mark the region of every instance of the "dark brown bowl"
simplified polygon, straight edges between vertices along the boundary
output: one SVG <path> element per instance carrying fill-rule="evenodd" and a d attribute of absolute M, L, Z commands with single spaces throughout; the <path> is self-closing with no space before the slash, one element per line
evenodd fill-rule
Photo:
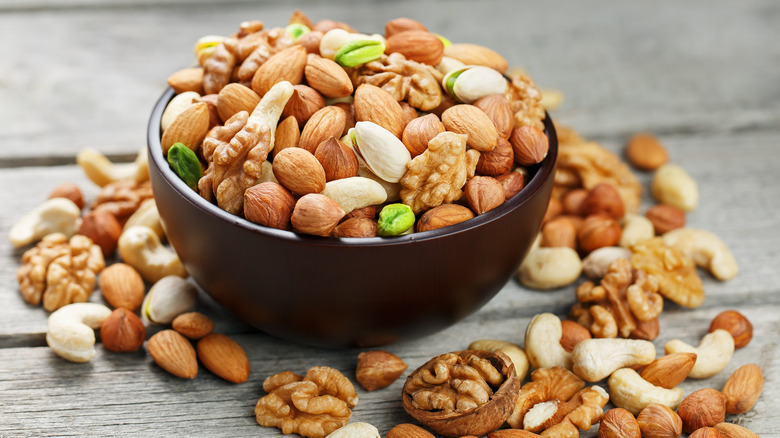
<path fill-rule="evenodd" d="M 306 344 L 332 347 L 375 346 L 427 335 L 444 329 L 476 311 L 491 299 L 510 279 L 524 257 L 539 229 L 551 194 L 558 148 L 554 127 L 549 117 L 544 122 L 550 146 L 548 155 L 544 161 L 530 169 L 531 177 L 523 190 L 498 208 L 463 223 L 442 229 L 389 238 L 342 239 L 311 236 L 261 226 L 226 212 L 202 198 L 175 175 L 166 162 L 160 146 L 160 121 L 163 110 L 173 95 L 173 89 L 167 89 L 153 108 L 148 127 L 150 175 L 156 203 L 170 242 L 194 280 L 220 304 L 248 323 L 274 336 Z"/>

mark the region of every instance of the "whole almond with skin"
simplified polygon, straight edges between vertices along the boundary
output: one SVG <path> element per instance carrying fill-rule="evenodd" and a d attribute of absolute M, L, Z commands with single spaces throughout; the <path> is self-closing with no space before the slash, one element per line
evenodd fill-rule
<path fill-rule="evenodd" d="M 383 388 L 393 383 L 409 366 L 397 356 L 386 351 L 375 350 L 360 353 L 357 358 L 356 379 L 366 391 L 371 391 Z"/>
<path fill-rule="evenodd" d="M 708 331 L 712 332 L 718 329 L 723 329 L 729 332 L 734 339 L 735 344 L 735 348 L 743 348 L 752 340 L 753 332 L 753 326 L 747 318 L 739 312 L 735 310 L 727 310 L 720 313 L 712 320 Z"/>
<path fill-rule="evenodd" d="M 597 214 L 603 214 L 611 217 L 617 220 L 621 218 L 625 215 L 625 207 L 619 193 L 615 187 L 608 183 L 599 183 L 588 191 L 587 196 L 583 199 L 580 208 L 581 215 L 587 216 Z"/>
<path fill-rule="evenodd" d="M 529 166 L 541 162 L 547 155 L 549 148 L 549 141 L 546 135 L 540 130 L 532 126 L 521 126 L 514 129 L 510 138 L 510 142 L 513 147 L 515 161 L 518 165 L 525 166 Z"/>
<path fill-rule="evenodd" d="M 512 168 L 514 164 L 514 155 L 512 146 L 505 138 L 499 138 L 498 143 L 493 150 L 480 153 L 476 168 L 476 172 L 481 175 L 490 176 L 497 176 L 509 172 Z"/>
<path fill-rule="evenodd" d="M 254 109 L 260 101 L 260 96 L 254 91 L 248 87 L 237 83 L 230 83 L 221 89 L 217 96 L 216 108 L 220 119 L 225 122 L 231 117 L 241 111 L 246 111 L 251 114 Z"/>
<path fill-rule="evenodd" d="M 248 380 L 250 372 L 250 362 L 243 348 L 237 342 L 225 335 L 216 333 L 212 333 L 198 340 L 197 345 L 197 357 L 209 371 L 222 378 L 233 383 L 243 383 Z"/>
<path fill-rule="evenodd" d="M 567 247 L 576 250 L 577 246 L 577 229 L 574 223 L 566 217 L 559 216 L 552 219 L 544 224 L 541 231 L 542 237 L 541 246 L 546 247 Z"/>
<path fill-rule="evenodd" d="M 550 220 L 563 212 L 563 208 L 561 203 L 556 197 L 552 196 L 549 201 L 547 209 L 543 218 L 543 223 L 544 223 Z"/>
<path fill-rule="evenodd" d="M 310 193 L 319 193 L 325 188 L 326 180 L 325 172 L 322 166 L 313 153 L 299 147 L 300 148 L 288 148 L 278 152 L 274 158 L 273 165 L 273 172 L 280 184 L 293 193 L 303 195 Z"/>
<path fill-rule="evenodd" d="M 357 157 L 354 151 L 335 137 L 329 137 L 318 146 L 314 154 L 317 159 L 322 165 L 327 181 L 357 176 L 358 168 L 358 162 Z"/>
<path fill-rule="evenodd" d="M 268 181 L 251 187 L 244 192 L 244 216 L 249 221 L 273 228 L 285 230 L 289 227 L 291 215 L 296 201 L 292 194 L 280 184 Z"/>
<path fill-rule="evenodd" d="M 400 53 L 410 60 L 428 65 L 435 66 L 440 63 L 444 53 L 444 46 L 441 40 L 435 35 L 429 32 L 422 30 L 408 30 L 400 32 L 394 33 L 386 39 L 386 46 L 385 53 L 389 54 L 394 53 Z"/>
<path fill-rule="evenodd" d="M 177 316 L 172 322 L 172 328 L 179 333 L 191 340 L 197 340 L 209 334 L 214 330 L 215 326 L 214 322 L 207 316 L 199 312 L 188 312 Z"/>
<path fill-rule="evenodd" d="M 315 23 L 313 28 L 312 26 L 312 31 L 319 31 L 324 34 L 333 29 L 342 29 L 348 32 L 353 33 L 357 31 L 348 24 L 343 22 L 339 22 L 329 19 L 324 19 Z"/>
<path fill-rule="evenodd" d="M 645 217 L 650 220 L 653 225 L 656 234 L 661 235 L 667 232 L 675 229 L 684 227 L 686 223 L 686 212 L 675 206 L 668 204 L 658 204 L 649 208 L 645 213 Z"/>
<path fill-rule="evenodd" d="M 643 409 L 637 417 L 638 424 L 643 438 L 678 438 L 682 432 L 682 421 L 675 411 L 666 406 L 658 404 L 650 404 Z"/>
<path fill-rule="evenodd" d="M 726 413 L 731 414 L 741 414 L 750 411 L 757 401 L 761 393 L 764 382 L 764 378 L 761 369 L 758 365 L 750 363 L 742 366 L 736 369 L 728 379 L 721 391 L 726 398 Z"/>
<path fill-rule="evenodd" d="M 312 193 L 303 196 L 296 202 L 291 219 L 291 222 L 294 228 L 302 233 L 323 236 L 329 236 L 342 218 L 346 214 L 336 202 L 324 195 Z"/>
<path fill-rule="evenodd" d="M 481 110 L 473 105 L 465 104 L 459 104 L 451 107 L 444 111 L 441 118 L 443 125 L 447 131 L 468 135 L 467 145 L 482 152 L 493 150 L 498 143 L 499 135 L 491 119 Z"/>
<path fill-rule="evenodd" d="M 370 121 L 388 130 L 400 139 L 404 129 L 404 112 L 400 105 L 389 93 L 378 87 L 370 84 L 362 84 L 356 88 L 353 104 L 355 113 L 356 121 Z"/>
<path fill-rule="evenodd" d="M 416 225 L 416 231 L 420 232 L 433 230 L 446 227 L 460 223 L 473 218 L 474 214 L 469 208 L 456 204 L 442 204 L 427 211 L 421 216 Z"/>
<path fill-rule="evenodd" d="M 435 436 L 426 430 L 418 426 L 411 424 L 407 423 L 403 423 L 395 426 L 388 431 L 385 438 L 435 438 Z"/>
<path fill-rule="evenodd" d="M 389 21 L 385 25 L 385 33 L 384 35 L 386 39 L 397 33 L 413 30 L 424 31 L 429 31 L 424 25 L 417 21 L 409 18 L 404 17 L 400 17 Z"/>
<path fill-rule="evenodd" d="M 478 215 L 483 214 L 501 205 L 504 201 L 504 197 L 503 186 L 494 178 L 486 176 L 475 176 L 468 181 L 464 187 L 464 192 L 466 201 L 471 209 Z"/>
<path fill-rule="evenodd" d="M 718 423 L 715 427 L 721 434 L 722 436 L 730 438 L 759 438 L 759 436 L 753 432 L 746 428 L 735 424 L 729 423 Z"/>
<path fill-rule="evenodd" d="M 276 129 L 274 147 L 271 152 L 273 158 L 281 150 L 291 147 L 298 147 L 300 136 L 300 132 L 297 120 L 294 116 L 288 116 L 280 122 Z"/>
<path fill-rule="evenodd" d="M 626 153 L 628 161 L 634 166 L 643 170 L 654 170 L 668 162 L 668 154 L 664 146 L 659 142 L 657 138 L 647 133 L 638 133 L 631 138 L 627 144 Z"/>
<path fill-rule="evenodd" d="M 602 214 L 597 214 L 586 217 L 579 229 L 577 236 L 579 248 L 585 253 L 589 253 L 594 250 L 602 247 L 611 246 L 616 246 L 620 239 L 622 231 L 617 221 L 610 217 Z"/>
<path fill-rule="evenodd" d="M 498 71 L 503 74 L 508 70 L 508 63 L 505 58 L 493 50 L 486 47 L 474 44 L 462 43 L 448 45 L 444 50 L 444 56 L 456 59 L 467 65 L 482 65 L 490 67 Z"/>
<path fill-rule="evenodd" d="M 301 24 L 305 26 L 310 29 L 313 27 L 313 23 L 308 16 L 303 13 L 303 12 L 299 10 L 295 10 L 292 15 L 290 19 L 288 24 Z"/>
<path fill-rule="evenodd" d="M 494 124 L 500 137 L 508 140 L 514 127 L 514 115 L 509 101 L 505 95 L 501 94 L 496 94 L 483 97 L 473 102 L 473 105 L 485 112 Z"/>
<path fill-rule="evenodd" d="M 346 114 L 344 110 L 335 106 L 326 106 L 312 115 L 308 122 L 304 125 L 299 142 L 299 147 L 313 153 L 321 142 L 331 137 L 341 138 L 340 137 L 346 123 Z"/>
<path fill-rule="evenodd" d="M 294 86 L 294 91 L 283 109 L 282 116 L 285 117 L 294 116 L 299 123 L 305 125 L 314 114 L 325 107 L 325 101 L 318 91 L 306 85 L 299 84 Z"/>
<path fill-rule="evenodd" d="M 377 222 L 370 218 L 360 217 L 351 217 L 337 225 L 332 232 L 332 236 L 342 238 L 353 238 L 374 237 L 378 237 L 378 229 Z"/>
<path fill-rule="evenodd" d="M 613 408 L 604 413 L 599 424 L 598 433 L 598 438 L 642 438 L 638 422 L 632 414 L 628 410 L 621 408 Z"/>
<path fill-rule="evenodd" d="M 172 87 L 177 95 L 187 91 L 193 91 L 203 95 L 203 67 L 192 67 L 179 70 L 168 77 L 168 85 Z"/>
<path fill-rule="evenodd" d="M 673 353 L 656 359 L 641 370 L 640 375 L 643 379 L 656 386 L 668 389 L 671 389 L 677 386 L 685 380 L 693 367 L 698 356 L 694 353 Z"/>
<path fill-rule="evenodd" d="M 345 126 L 342 132 L 340 137 L 346 136 L 350 129 L 355 127 L 356 120 L 354 110 L 354 106 L 350 103 L 340 102 L 333 105 L 344 110 L 346 118 L 345 119 Z"/>
<path fill-rule="evenodd" d="M 139 308 L 145 296 L 145 285 L 141 276 L 134 268 L 127 264 L 121 263 L 115 263 L 102 270 L 99 277 L 99 285 L 103 296 L 107 303 L 115 308 L 124 308 L 134 311 Z"/>
<path fill-rule="evenodd" d="M 351 95 L 354 90 L 352 82 L 345 70 L 334 61 L 314 54 L 308 54 L 304 73 L 307 83 L 326 97 L 336 98 L 345 97 Z"/>
<path fill-rule="evenodd" d="M 709 388 L 705 388 L 693 392 L 683 399 L 677 411 L 683 423 L 683 431 L 690 434 L 701 428 L 714 426 L 724 421 L 726 412 L 726 396 L 714 389 Z"/>
<path fill-rule="evenodd" d="M 77 205 L 79 209 L 83 209 L 85 205 L 83 194 L 77 184 L 70 182 L 60 184 L 53 189 L 49 195 L 48 199 L 59 197 L 69 199 Z"/>
<path fill-rule="evenodd" d="M 532 432 L 518 429 L 503 429 L 501 430 L 497 430 L 488 434 L 487 437 L 490 438 L 537 438 L 541 436 L 537 434 Z M 466 438 L 465 436 L 461 438 Z"/>
<path fill-rule="evenodd" d="M 81 224 L 77 233 L 91 238 L 92 242 L 100 247 L 103 254 L 106 258 L 112 255 L 116 249 L 119 238 L 122 232 L 122 226 L 114 215 L 102 210 L 93 210 L 82 217 Z"/>
<path fill-rule="evenodd" d="M 404 129 L 402 136 L 402 141 L 413 158 L 427 150 L 428 142 L 440 133 L 445 131 L 444 126 L 436 115 L 431 113 L 414 119 L 408 122 Z"/>
<path fill-rule="evenodd" d="M 504 190 L 505 200 L 509 200 L 523 189 L 525 181 L 525 176 L 520 172 L 516 171 L 512 171 L 498 176 L 495 178 L 501 183 Z"/>
<path fill-rule="evenodd" d="M 283 81 L 289 81 L 292 85 L 300 84 L 303 78 L 307 57 L 307 52 L 305 48 L 299 45 L 294 45 L 273 55 L 258 68 L 253 77 L 251 83 L 251 87 L 256 93 L 262 97 L 276 84 Z"/>
<path fill-rule="evenodd" d="M 177 116 L 163 133 L 161 140 L 161 146 L 165 155 L 173 144 L 179 142 L 191 149 L 196 150 L 203 140 L 208 132 L 210 120 L 210 116 L 208 105 L 202 101 L 189 106 Z"/>
<path fill-rule="evenodd" d="M 100 333 L 101 341 L 106 348 L 111 351 L 120 353 L 138 351 L 144 343 L 146 336 L 146 331 L 142 321 L 132 311 L 122 308 L 117 308 L 102 322 Z"/>
<path fill-rule="evenodd" d="M 592 337 L 589 330 L 585 327 L 578 323 L 570 320 L 561 320 L 562 332 L 562 336 L 560 342 L 561 346 L 568 352 L 571 352 L 578 343 L 586 339 L 591 339 Z"/>
<path fill-rule="evenodd" d="M 169 329 L 165 329 L 153 335 L 147 342 L 147 349 L 155 362 L 159 366 L 168 372 L 180 378 L 192 379 L 197 376 L 198 366 L 196 353 L 189 340 L 188 340 L 176 331 Z"/>
<path fill-rule="evenodd" d="M 223 122 L 219 115 L 217 108 L 218 94 L 209 94 L 194 99 L 192 103 L 206 103 L 209 113 L 209 129 L 213 128 L 214 126 L 221 125 Z"/>

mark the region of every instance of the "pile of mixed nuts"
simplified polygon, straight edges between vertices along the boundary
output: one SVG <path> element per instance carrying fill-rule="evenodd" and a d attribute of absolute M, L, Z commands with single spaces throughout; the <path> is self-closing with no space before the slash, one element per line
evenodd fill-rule
<path fill-rule="evenodd" d="M 177 93 L 163 115 L 161 144 L 175 173 L 189 186 L 220 207 L 266 226 L 325 236 L 350 237 L 387 236 L 446 227 L 491 210 L 521 190 L 529 167 L 545 159 L 547 144 L 541 123 L 544 113 L 539 92 L 525 74 L 505 80 L 506 61 L 487 47 L 449 43 L 410 18 L 388 21 L 384 36 L 360 34 L 346 24 L 325 20 L 314 23 L 297 11 L 286 28 L 265 29 L 261 22 L 245 22 L 232 37 L 205 37 L 195 45 L 200 67 L 182 70 L 168 80 Z M 720 389 L 704 387 L 686 396 L 679 386 L 685 379 L 706 379 L 724 371 L 736 350 L 750 343 L 753 327 L 746 317 L 733 309 L 717 315 L 697 347 L 672 339 L 658 358 L 654 344 L 665 299 L 686 307 L 698 307 L 705 297 L 697 266 L 723 281 L 736 277 L 738 266 L 726 245 L 711 232 L 686 227 L 685 213 L 698 204 L 697 184 L 681 167 L 668 163 L 668 152 L 656 138 L 644 133 L 631 138 L 625 153 L 633 168 L 654 172 L 651 191 L 659 203 L 639 215 L 641 186 L 629 166 L 613 153 L 559 125 L 560 152 L 554 192 L 539 238 L 518 272 L 519 282 L 533 289 L 553 289 L 571 285 L 584 273 L 567 320 L 548 312 L 534 316 L 526 327 L 524 345 L 493 339 L 474 340 L 465 350 L 437 355 L 407 376 L 400 399 L 405 409 L 420 425 L 408 423 L 392 427 L 386 438 L 433 437 L 429 430 L 448 437 L 573 437 L 597 424 L 599 437 L 758 436 L 743 427 L 725 422 L 725 415 L 746 413 L 755 405 L 764 383 L 761 369 L 753 363 L 739 366 Z M 47 342 L 55 353 L 73 362 L 87 362 L 95 356 L 95 329 L 99 328 L 103 345 L 112 352 L 137 352 L 147 340 L 147 350 L 159 366 L 180 378 L 195 378 L 200 363 L 219 377 L 238 384 L 249 380 L 250 363 L 241 345 L 216 332 L 210 317 L 193 311 L 198 294 L 176 253 L 163 244 L 165 236 L 149 185 L 147 159 L 143 150 L 134 163 L 113 164 L 97 151 L 83 150 L 76 161 L 101 191 L 88 208 L 79 187 L 67 183 L 54 189 L 49 199 L 14 225 L 9 238 L 16 248 L 34 244 L 23 256 L 18 278 L 23 300 L 49 310 Z M 376 427 L 349 419 L 359 397 L 351 381 L 336 369 L 319 365 L 300 375 L 286 370 L 265 378 L 255 412 L 258 424 L 313 438 L 380 437 Z M 404 374 L 408 364 L 388 351 L 364 351 L 357 357 L 356 380 L 367 392 L 386 388 Z M 107 305 L 86 302 L 97 284 Z M 148 326 L 165 327 L 146 340 Z M 105 267 L 116 252 L 121 260 Z"/>

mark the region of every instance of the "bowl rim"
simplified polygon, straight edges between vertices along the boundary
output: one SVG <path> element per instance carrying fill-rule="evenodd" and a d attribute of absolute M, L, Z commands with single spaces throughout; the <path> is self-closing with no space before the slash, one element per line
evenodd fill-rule
<path fill-rule="evenodd" d="M 520 192 L 494 209 L 463 222 L 438 229 L 390 237 L 343 238 L 329 236 L 325 237 L 310 235 L 288 230 L 281 230 L 254 223 L 240 216 L 229 213 L 202 197 L 183 182 L 172 170 L 162 153 L 160 126 L 163 111 L 175 93 L 171 87 L 167 87 L 155 104 L 151 113 L 147 128 L 147 152 L 150 160 L 154 162 L 164 180 L 173 187 L 178 194 L 201 211 L 247 231 L 273 238 L 322 246 L 354 247 L 371 246 L 387 246 L 411 244 L 415 242 L 439 239 L 458 234 L 486 225 L 501 218 L 530 200 L 540 191 L 548 177 L 552 177 L 556 166 L 558 151 L 557 133 L 549 114 L 545 112 L 544 126 L 549 145 L 548 154 L 542 162 L 533 166 L 535 170 L 531 179 Z"/>

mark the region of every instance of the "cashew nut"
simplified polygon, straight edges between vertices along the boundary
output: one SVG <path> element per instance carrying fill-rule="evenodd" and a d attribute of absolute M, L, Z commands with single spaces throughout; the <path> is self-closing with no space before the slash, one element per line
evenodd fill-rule
<path fill-rule="evenodd" d="M 621 236 L 618 244 L 620 247 L 629 248 L 634 244 L 643 240 L 653 238 L 655 235 L 655 230 L 652 222 L 644 216 L 633 213 L 628 213 L 619 221 L 622 228 Z"/>
<path fill-rule="evenodd" d="M 373 205 L 377 205 L 383 203 L 387 198 L 387 193 L 381 184 L 369 178 L 354 176 L 356 177 L 343 178 L 327 182 L 325 188 L 321 193 L 335 201 L 342 209 L 346 214 L 353 210 Z"/>
<path fill-rule="evenodd" d="M 582 261 L 582 266 L 583 272 L 587 277 L 595 280 L 603 277 L 606 273 L 609 265 L 615 260 L 620 258 L 629 259 L 632 253 L 629 249 L 622 247 L 602 247 L 590 252 Z"/>
<path fill-rule="evenodd" d="M 133 179 L 140 182 L 145 181 L 149 179 L 148 156 L 145 148 L 141 149 L 133 163 L 114 164 L 106 156 L 96 150 L 87 148 L 80 151 L 77 156 L 76 160 L 89 179 L 99 186 L 103 187 L 113 182 L 125 179 Z"/>
<path fill-rule="evenodd" d="M 576 251 L 568 247 L 540 247 L 540 236 L 537 237 L 534 243 L 517 271 L 517 277 L 524 286 L 535 289 L 546 290 L 559 288 L 573 283 L 580 275 L 582 271 L 582 262 Z"/>
<path fill-rule="evenodd" d="M 733 337 L 729 332 L 723 329 L 717 329 L 702 338 L 697 348 L 677 339 L 673 339 L 666 343 L 664 348 L 667 355 L 675 353 L 693 353 L 697 354 L 696 362 L 687 377 L 700 379 L 714 376 L 725 368 L 729 362 L 733 354 L 735 346 Z"/>
<path fill-rule="evenodd" d="M 674 164 L 669 163 L 663 165 L 655 171 L 651 185 L 652 194 L 659 202 L 673 205 L 685 211 L 692 211 L 697 207 L 699 195 L 697 182 L 681 167 Z"/>
<path fill-rule="evenodd" d="M 155 282 L 166 276 L 171 275 L 186 277 L 187 273 L 177 254 L 163 245 L 155 232 L 149 227 L 137 225 L 124 230 L 118 241 L 118 251 L 123 260 L 137 270 L 146 281 Z"/>
<path fill-rule="evenodd" d="M 167 128 L 176 118 L 180 114 L 188 107 L 193 104 L 195 100 L 201 97 L 200 94 L 194 91 L 185 91 L 173 97 L 166 107 L 161 117 L 161 128 L 164 132 Z"/>
<path fill-rule="evenodd" d="M 662 236 L 665 244 L 678 249 L 692 259 L 696 265 L 708 270 L 718 279 L 723 281 L 732 279 L 737 275 L 739 268 L 735 258 L 726 244 L 715 234 L 706 230 L 690 228 L 680 228 L 667 232 Z"/>
<path fill-rule="evenodd" d="M 345 425 L 326 436 L 326 438 L 381 438 L 377 428 L 370 424 L 365 422 L 356 422 Z"/>
<path fill-rule="evenodd" d="M 96 354 L 94 347 L 95 341 L 95 335 L 94 330 L 100 327 L 105 319 L 111 314 L 111 310 L 105 305 L 94 303 L 74 303 L 62 307 L 51 314 L 48 318 L 46 340 L 51 349 L 58 355 L 69 361 L 82 363 L 90 361 Z"/>
<path fill-rule="evenodd" d="M 615 406 L 626 409 L 636 416 L 646 407 L 651 404 L 661 404 L 673 410 L 678 408 L 683 398 L 683 390 L 679 387 L 668 389 L 654 385 L 644 379 L 634 370 L 630 368 L 623 368 L 612 373 L 608 381 L 610 399 Z"/>
<path fill-rule="evenodd" d="M 585 339 L 577 344 L 571 353 L 572 361 L 572 370 L 578 377 L 591 382 L 600 381 L 619 369 L 636 365 L 645 365 L 651 363 L 655 358 L 656 354 L 655 345 L 651 341 L 617 338 L 609 339 L 603 338 Z"/>
<path fill-rule="evenodd" d="M 166 324 L 170 324 L 177 316 L 190 311 L 195 307 L 197 300 L 197 290 L 193 284 L 181 277 L 173 275 L 163 277 L 152 286 L 144 299 L 141 309 L 141 316 L 144 323 Z"/>
<path fill-rule="evenodd" d="M 10 229 L 9 238 L 12 245 L 18 248 L 38 241 L 48 234 L 55 233 L 61 233 L 68 237 L 72 236 L 79 230 L 81 210 L 74 202 L 69 199 L 58 197 L 48 200 L 18 220 Z"/>
<path fill-rule="evenodd" d="M 514 365 L 517 379 L 521 381 L 525 378 L 529 368 L 529 362 L 525 351 L 519 346 L 509 342 L 498 340 L 489 340 L 478 340 L 471 343 L 468 347 L 469 350 L 480 350 L 494 352 L 499 351 L 508 356 Z"/>
<path fill-rule="evenodd" d="M 125 224 L 123 229 L 125 230 L 134 226 L 145 226 L 153 230 L 157 234 L 160 239 L 164 238 L 165 234 L 156 204 L 154 199 L 146 199 L 139 207 L 128 219 Z"/>
<path fill-rule="evenodd" d="M 542 368 L 551 368 L 557 366 L 570 370 L 572 367 L 572 362 L 571 353 L 567 352 L 560 343 L 563 333 L 561 322 L 559 318 L 555 315 L 550 313 L 543 313 L 535 316 L 529 323 L 526 329 L 525 336 L 525 352 L 529 362 L 535 369 Z"/>

